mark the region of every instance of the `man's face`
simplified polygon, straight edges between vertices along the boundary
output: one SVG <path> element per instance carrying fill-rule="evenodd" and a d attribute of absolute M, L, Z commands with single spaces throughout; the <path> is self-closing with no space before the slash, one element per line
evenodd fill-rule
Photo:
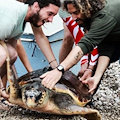
<path fill-rule="evenodd" d="M 84 15 L 80 13 L 80 11 L 75 8 L 73 4 L 67 4 L 68 14 L 69 12 L 72 16 L 73 20 L 77 22 L 77 24 L 83 27 L 84 25 L 85 16 Z"/>
<path fill-rule="evenodd" d="M 52 22 L 53 21 L 53 17 L 58 13 L 59 7 L 56 6 L 52 4 L 48 4 L 50 5 L 41 9 L 38 9 L 40 10 L 35 13 L 29 18 L 30 22 L 31 23 L 36 27 L 40 27 L 42 25 L 46 22 Z"/>

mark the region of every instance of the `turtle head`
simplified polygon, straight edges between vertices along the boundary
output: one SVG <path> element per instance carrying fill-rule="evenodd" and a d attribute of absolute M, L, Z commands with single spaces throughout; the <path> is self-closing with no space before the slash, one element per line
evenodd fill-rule
<path fill-rule="evenodd" d="M 41 85 L 39 82 L 34 82 L 34 83 L 27 85 L 24 89 L 22 93 L 22 99 L 25 105 L 26 105 L 30 108 L 32 108 L 36 107 L 40 104 L 42 104 L 46 95 L 46 91 L 45 90 Z"/>

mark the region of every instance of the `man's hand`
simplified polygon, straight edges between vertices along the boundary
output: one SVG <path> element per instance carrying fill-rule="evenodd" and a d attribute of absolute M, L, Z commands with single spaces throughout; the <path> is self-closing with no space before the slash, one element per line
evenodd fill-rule
<path fill-rule="evenodd" d="M 100 80 L 96 80 L 98 79 L 94 77 L 91 77 L 85 80 L 82 80 L 82 83 L 87 84 L 89 87 L 89 93 L 93 94 L 95 90 L 96 89 L 98 84 Z"/>
<path fill-rule="evenodd" d="M 83 75 L 80 79 L 82 81 L 83 81 L 91 77 L 93 73 L 94 72 L 90 69 L 86 69 Z"/>
<path fill-rule="evenodd" d="M 56 69 L 55 68 L 54 70 L 47 72 L 39 77 L 43 79 L 41 83 L 43 83 L 41 84 L 48 88 L 51 89 L 55 86 L 55 85 L 60 79 L 62 75 L 62 72 L 61 72 Z"/>
<path fill-rule="evenodd" d="M 85 63 L 81 65 L 81 68 L 78 74 L 78 76 L 82 77 L 83 76 L 85 72 L 88 67 L 88 63 Z"/>

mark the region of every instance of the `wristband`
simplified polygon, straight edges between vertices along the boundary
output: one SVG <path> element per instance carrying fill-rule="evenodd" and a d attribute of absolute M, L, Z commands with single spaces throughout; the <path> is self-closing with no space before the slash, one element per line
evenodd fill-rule
<path fill-rule="evenodd" d="M 50 64 L 54 61 L 56 61 L 56 59 L 53 60 L 48 63 Z"/>
<path fill-rule="evenodd" d="M 94 71 L 90 68 L 88 68 L 84 71 L 91 70 L 93 73 Z"/>

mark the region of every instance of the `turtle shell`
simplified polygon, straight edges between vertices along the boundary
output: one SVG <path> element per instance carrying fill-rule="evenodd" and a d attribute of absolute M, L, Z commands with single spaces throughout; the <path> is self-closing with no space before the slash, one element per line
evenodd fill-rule
<path fill-rule="evenodd" d="M 84 106 L 90 101 L 92 97 L 90 93 L 88 92 L 89 90 L 88 86 L 84 84 L 79 80 L 77 76 L 70 71 L 66 71 L 57 84 L 56 84 L 54 89 L 52 89 L 56 92 L 66 93 L 73 97 L 74 100 L 78 102 L 77 103 L 81 106 Z M 41 78 L 40 80 L 39 76 L 48 71 L 53 70 L 49 67 L 45 67 L 44 69 L 35 70 L 35 71 L 28 73 L 24 75 L 18 79 L 19 85 L 22 86 L 24 85 L 25 87 L 26 83 L 28 87 L 29 83 L 31 83 L 39 81 L 41 84 Z M 62 85 L 66 86 L 66 89 L 68 90 L 66 90 L 62 87 L 60 87 L 60 83 L 61 85 L 62 86 Z"/>
<path fill-rule="evenodd" d="M 32 79 L 37 78 L 41 75 L 47 72 L 48 71 L 52 70 L 52 68 L 50 67 L 44 67 L 46 68 L 36 70 L 28 73 L 18 78 L 17 80 L 19 84 L 26 84 L 24 83 L 32 81 Z M 41 79 L 40 80 L 41 82 Z"/>
<path fill-rule="evenodd" d="M 55 85 L 54 89 L 50 90 L 51 89 L 46 88 L 41 84 L 41 80 L 39 76 L 48 71 L 51 70 L 49 67 L 45 67 L 44 69 L 35 70 L 35 71 L 29 73 L 22 76 L 16 81 L 18 81 L 18 85 L 15 81 L 17 80 L 9 81 L 11 82 L 10 87 L 10 96 L 9 101 L 12 103 L 31 110 L 40 112 L 45 113 L 53 114 L 66 115 L 78 115 L 78 114 L 82 116 L 88 120 L 100 120 L 101 118 L 101 116 L 97 110 L 85 107 L 82 106 L 84 106 L 90 101 L 91 97 L 92 96 L 88 93 L 88 89 L 89 90 L 87 86 L 82 84 L 79 80 L 76 75 L 69 71 L 66 71 L 57 84 Z"/>

